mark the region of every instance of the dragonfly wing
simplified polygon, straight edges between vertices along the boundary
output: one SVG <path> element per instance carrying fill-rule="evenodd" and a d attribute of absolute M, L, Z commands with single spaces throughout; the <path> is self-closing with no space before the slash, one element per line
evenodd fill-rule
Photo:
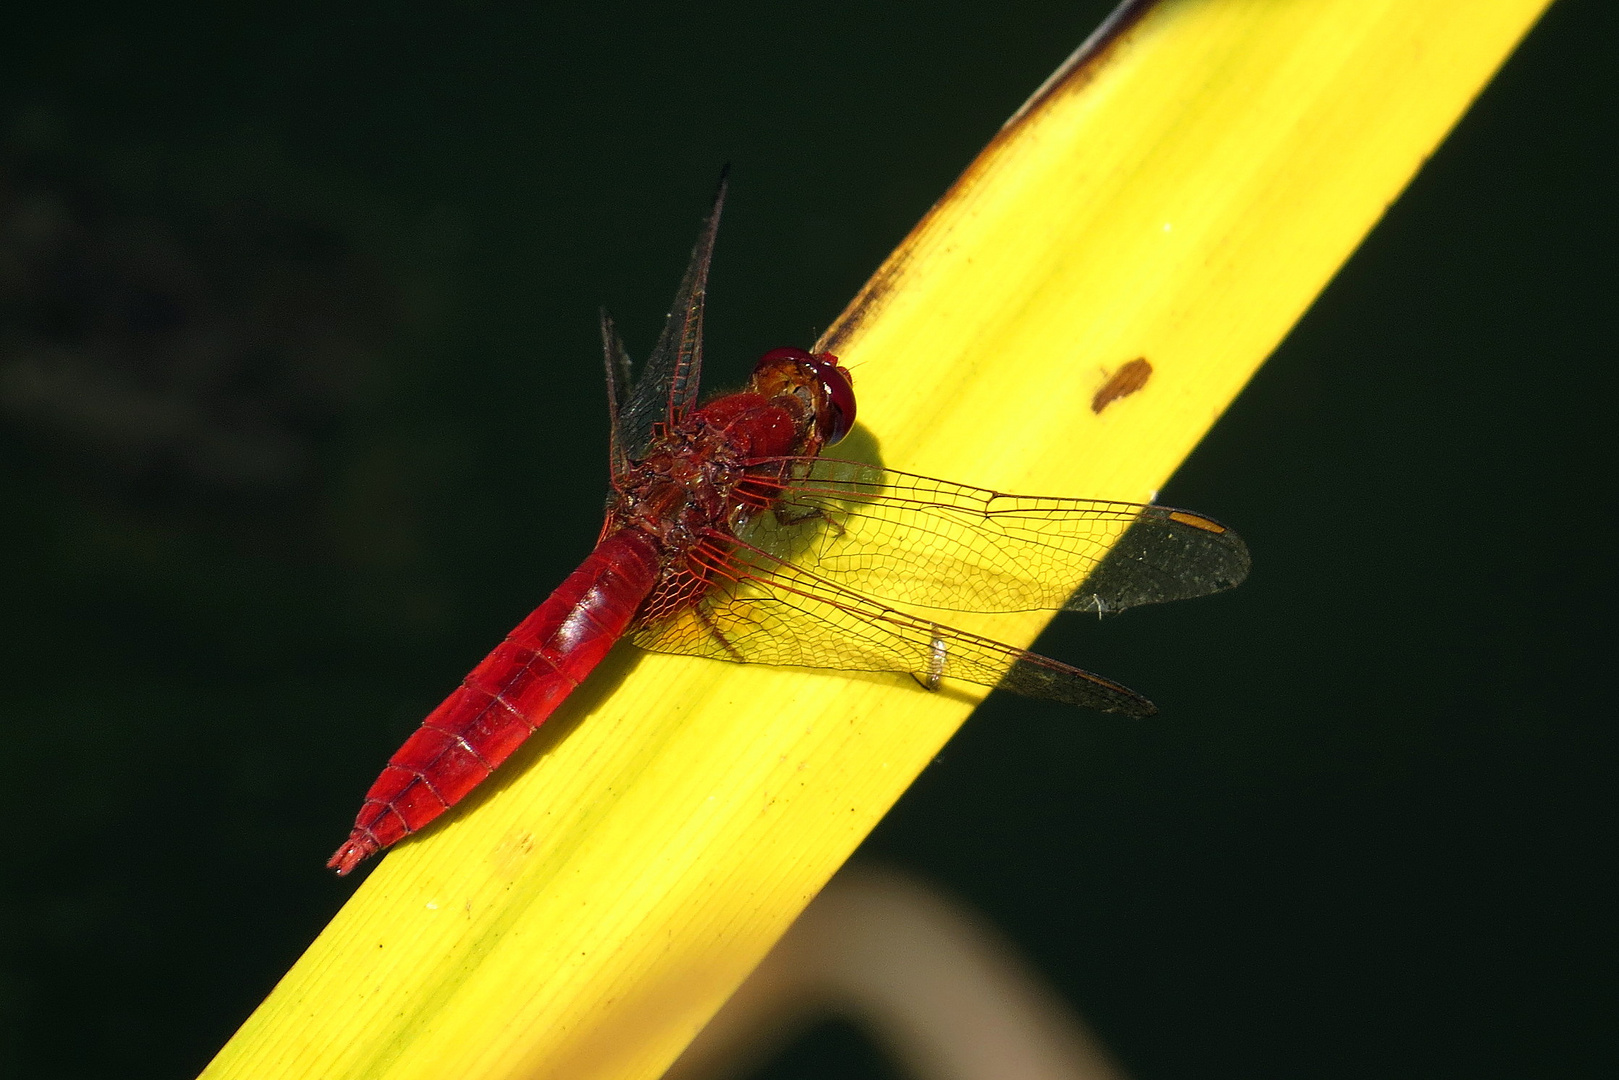
<path fill-rule="evenodd" d="M 857 463 L 817 458 L 793 459 L 773 510 L 756 516 L 738 531 L 744 541 L 858 593 L 903 605 L 968 611 L 1077 610 L 1110 613 L 1141 604 L 1201 596 L 1231 588 L 1242 581 L 1250 568 L 1247 548 L 1235 532 L 1206 517 L 1166 507 L 1121 502 L 1011 495 Z"/>
<path fill-rule="evenodd" d="M 649 650 L 768 665 L 909 673 L 926 686 L 936 688 L 942 679 L 958 679 L 1038 698 L 1133 716 L 1152 715 L 1152 703 L 1124 686 L 1069 665 L 880 604 L 761 551 L 740 548 L 725 554 L 723 575 L 700 601 L 650 620 L 633 632 L 631 641 Z"/>
<path fill-rule="evenodd" d="M 644 455 L 656 424 L 673 424 L 697 401 L 702 363 L 703 316 L 706 298 L 706 282 L 727 187 L 726 171 L 722 171 L 713 206 L 694 246 L 685 272 L 658 340 L 620 414 L 617 442 L 631 460 Z"/>
<path fill-rule="evenodd" d="M 608 399 L 610 426 L 609 437 L 610 466 L 614 477 L 619 476 L 629 465 L 621 444 L 620 423 L 620 411 L 632 377 L 632 363 L 627 351 L 606 308 L 602 307 L 599 311 Z"/>
<path fill-rule="evenodd" d="M 1210 518 L 1190 512 L 1162 506 L 1141 506 L 1138 517 L 1064 606 L 1066 610 L 1089 611 L 1102 616 L 1140 605 L 1199 597 L 1233 588 L 1245 580 L 1251 566 L 1246 544 L 1233 530 Z"/>

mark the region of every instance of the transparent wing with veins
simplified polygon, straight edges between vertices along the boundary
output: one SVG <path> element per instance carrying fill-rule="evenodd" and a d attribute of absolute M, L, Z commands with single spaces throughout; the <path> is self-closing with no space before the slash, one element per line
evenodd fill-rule
<path fill-rule="evenodd" d="M 738 538 L 866 595 L 903 605 L 965 611 L 1076 610 L 1108 615 L 1134 606 L 1202 596 L 1234 587 L 1245 578 L 1250 565 L 1246 547 L 1236 533 L 1207 517 L 1168 507 L 1111 501 L 1013 495 L 846 461 L 804 457 L 793 461 L 774 510 L 745 525 Z"/>
<path fill-rule="evenodd" d="M 727 187 L 726 173 L 722 172 L 714 203 L 691 254 L 687 268 L 657 342 L 634 385 L 615 412 L 614 442 L 627 460 L 644 456 L 657 424 L 675 424 L 697 401 L 703 356 L 702 337 L 708 273 Z M 609 373 L 623 348 L 615 341 L 607 344 Z"/>
<path fill-rule="evenodd" d="M 942 678 L 957 679 L 1103 711 L 1146 717 L 1157 710 L 1149 701 L 1120 684 L 1048 658 L 878 603 L 760 550 L 737 547 L 731 553 L 702 602 L 641 626 L 630 640 L 650 650 L 769 665 L 910 673 L 929 688 L 937 688 Z"/>
<path fill-rule="evenodd" d="M 633 640 L 654 650 L 780 665 L 908 672 L 930 686 L 950 677 L 1112 712 L 1148 715 L 1153 706 L 1131 690 L 1088 672 L 960 630 L 895 606 L 982 612 L 1071 609 L 1106 614 L 1141 604 L 1205 595 L 1235 586 L 1245 577 L 1250 560 L 1240 537 L 1211 519 L 1166 507 L 1116 502 L 1009 495 L 852 462 L 806 458 L 791 460 L 774 506 L 739 525 L 733 537 L 714 535 L 699 553 L 703 567 L 682 595 L 687 601 L 652 610 Z"/>

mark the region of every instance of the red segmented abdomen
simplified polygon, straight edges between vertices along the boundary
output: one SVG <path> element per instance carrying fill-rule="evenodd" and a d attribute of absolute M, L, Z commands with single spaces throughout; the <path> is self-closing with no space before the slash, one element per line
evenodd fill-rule
<path fill-rule="evenodd" d="M 459 686 L 398 750 L 368 792 L 350 837 L 327 865 L 345 875 L 361 861 L 427 824 L 453 805 L 498 767 L 594 668 L 625 631 L 658 578 L 659 560 L 650 540 L 636 532 L 621 531 L 604 538 L 583 564 L 465 678 Z"/>

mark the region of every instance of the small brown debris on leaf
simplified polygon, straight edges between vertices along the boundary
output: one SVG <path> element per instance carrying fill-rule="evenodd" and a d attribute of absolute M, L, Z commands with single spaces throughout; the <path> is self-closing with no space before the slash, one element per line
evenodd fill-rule
<path fill-rule="evenodd" d="M 1094 395 L 1091 405 L 1093 412 L 1099 414 L 1112 402 L 1135 393 L 1145 386 L 1152 374 L 1152 365 L 1143 357 L 1139 357 L 1126 363 L 1117 369 Z"/>

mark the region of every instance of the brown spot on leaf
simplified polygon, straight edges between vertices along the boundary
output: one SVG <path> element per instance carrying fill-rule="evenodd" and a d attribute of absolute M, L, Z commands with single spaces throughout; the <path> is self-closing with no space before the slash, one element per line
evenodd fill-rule
<path fill-rule="evenodd" d="M 1152 374 L 1152 365 L 1143 357 L 1139 357 L 1120 366 L 1094 394 L 1091 405 L 1093 412 L 1099 414 L 1114 401 L 1138 392 L 1146 385 Z"/>

